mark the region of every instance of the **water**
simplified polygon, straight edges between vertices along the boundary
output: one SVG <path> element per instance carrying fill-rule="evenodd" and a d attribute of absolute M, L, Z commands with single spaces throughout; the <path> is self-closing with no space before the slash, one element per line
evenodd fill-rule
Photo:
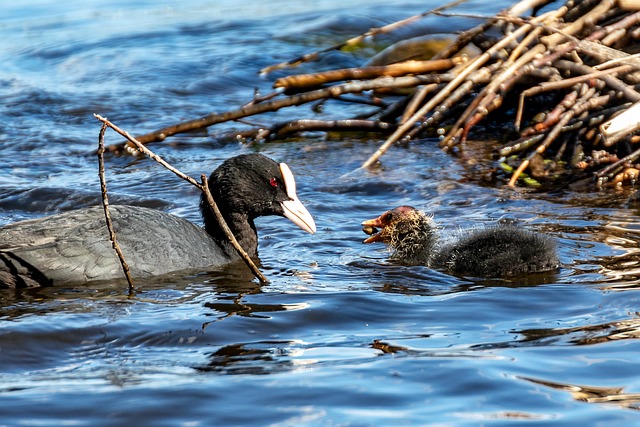
<path fill-rule="evenodd" d="M 478 185 L 462 162 L 438 151 L 435 140 L 394 147 L 384 158 L 381 171 L 350 174 L 382 141 L 319 136 L 249 147 L 222 137 L 240 123 L 214 127 L 203 133 L 178 136 L 151 148 L 191 176 L 210 171 L 226 157 L 255 150 L 289 163 L 298 179 L 299 196 L 316 218 L 319 233 L 309 236 L 280 217 L 259 220 L 261 265 L 271 284 L 261 287 L 242 266 L 148 282 L 130 299 L 121 283 L 0 292 L 0 426 L 70 425 L 521 425 L 628 425 L 637 423 L 640 394 L 637 244 L 639 237 L 637 206 L 628 201 L 629 191 L 591 193 L 527 194 Z M 266 94 L 271 80 L 256 78 L 259 68 L 340 42 L 364 31 L 425 10 L 439 2 L 354 1 L 347 7 L 335 1 L 214 2 L 199 0 L 184 4 L 149 1 L 55 2 L 29 0 L 0 5 L 0 162 L 0 224 L 99 203 L 95 150 L 100 126 L 91 114 L 100 113 L 132 133 L 143 133 L 179 121 L 234 108 L 251 99 L 254 87 Z M 360 222 L 403 203 L 431 211 L 447 232 L 508 216 L 557 237 L 563 268 L 531 281 L 461 279 L 422 267 L 403 267 L 387 262 L 383 247 L 361 244 Z M 150 161 L 126 156 L 107 156 L 108 182 L 112 200 L 162 209 L 198 222 L 197 192 Z M 428 18 L 398 35 L 470 27 L 465 19 Z M 353 55 L 333 53 L 301 71 L 363 63 L 370 51 Z M 464 11 L 489 13 L 509 4 L 502 0 L 490 6 L 474 1 Z M 323 112 L 325 118 L 349 110 L 335 105 Z M 307 106 L 294 110 L 301 117 L 313 116 Z M 107 143 L 120 142 L 116 135 L 108 132 Z"/>

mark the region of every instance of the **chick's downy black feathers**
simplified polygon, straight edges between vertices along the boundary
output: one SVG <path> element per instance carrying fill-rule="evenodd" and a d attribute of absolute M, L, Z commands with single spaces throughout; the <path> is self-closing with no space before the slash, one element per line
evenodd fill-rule
<path fill-rule="evenodd" d="M 362 222 L 369 237 L 363 243 L 381 242 L 386 243 L 393 251 L 392 258 L 406 264 L 415 265 L 425 265 L 436 268 L 440 268 L 455 274 L 483 277 L 498 277 L 540 272 L 553 270 L 559 267 L 555 241 L 551 237 L 521 228 L 513 224 L 492 226 L 460 231 L 454 238 L 444 239 L 440 236 L 430 216 L 410 206 L 401 206 L 386 212 L 374 219 Z"/>

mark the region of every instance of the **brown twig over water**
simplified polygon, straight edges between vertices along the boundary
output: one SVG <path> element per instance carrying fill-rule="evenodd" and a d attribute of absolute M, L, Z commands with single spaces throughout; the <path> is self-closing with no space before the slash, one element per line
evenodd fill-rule
<path fill-rule="evenodd" d="M 117 241 L 117 237 L 114 230 L 109 210 L 109 204 L 106 183 L 104 160 L 104 135 L 108 125 L 104 121 L 99 134 L 99 147 L 97 152 L 99 161 L 99 174 L 101 186 L 102 199 L 102 203 L 104 211 L 106 224 L 108 229 L 110 240 L 115 251 L 119 259 L 129 287 L 129 295 L 133 295 L 134 291 L 134 284 L 130 272 L 129 267 L 125 259 L 121 249 Z"/>
<path fill-rule="evenodd" d="M 629 102 L 640 102 L 640 12 L 621 8 L 615 0 L 522 0 L 492 17 L 476 17 L 481 23 L 453 38 L 431 58 L 420 57 L 426 50 L 422 40 L 405 40 L 390 49 L 412 46 L 417 60 L 395 62 L 281 77 L 274 82 L 275 91 L 263 96 L 255 96 L 240 108 L 179 123 L 136 137 L 142 143 L 161 141 L 170 136 L 232 121 L 243 124 L 246 118 L 306 104 L 329 106 L 330 101 L 350 102 L 354 108 L 354 116 L 328 120 L 316 120 L 312 117 L 293 117 L 287 122 L 268 123 L 237 131 L 233 136 L 248 141 L 266 141 L 308 131 L 340 132 L 361 131 L 379 134 L 384 141 L 361 167 L 367 168 L 377 163 L 396 142 L 439 135 L 439 145 L 445 152 L 464 153 L 468 138 L 481 139 L 493 136 L 486 144 L 495 154 L 496 165 L 509 165 L 501 170 L 511 174 L 508 180 L 510 186 L 516 186 L 525 172 L 540 183 L 569 182 L 584 178 L 589 172 L 603 184 L 610 180 L 617 185 L 636 175 L 623 172 L 637 167 L 640 151 L 633 147 L 638 126 L 634 122 L 615 135 L 606 135 L 601 129 L 629 106 Z M 332 50 L 357 47 L 376 34 L 388 33 L 430 15 L 455 16 L 441 12 L 460 4 L 461 0 L 365 33 L 333 46 L 262 70 L 263 74 L 313 60 Z M 138 149 L 129 141 L 106 148 L 113 151 Z M 362 105 L 370 106 L 366 114 L 359 114 L 356 108 Z M 465 56 L 472 47 L 476 54 Z M 545 13 L 535 16 L 544 7 Z"/>

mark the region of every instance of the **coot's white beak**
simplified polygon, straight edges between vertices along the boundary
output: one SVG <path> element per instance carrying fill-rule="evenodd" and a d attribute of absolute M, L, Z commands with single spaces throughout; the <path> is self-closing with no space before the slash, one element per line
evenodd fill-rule
<path fill-rule="evenodd" d="M 281 173 L 283 177 L 286 192 L 290 200 L 281 202 L 284 212 L 284 216 L 301 228 L 306 231 L 313 234 L 316 230 L 316 225 L 311 215 L 301 202 L 299 200 L 296 193 L 296 184 L 293 174 L 289 168 L 285 163 L 280 163 L 279 165 Z"/>

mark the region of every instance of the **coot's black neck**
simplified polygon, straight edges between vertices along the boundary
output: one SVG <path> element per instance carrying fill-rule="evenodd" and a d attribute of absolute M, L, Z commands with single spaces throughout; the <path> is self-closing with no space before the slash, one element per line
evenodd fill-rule
<path fill-rule="evenodd" d="M 249 256 L 257 256 L 257 248 L 258 244 L 257 233 L 253 219 L 249 218 L 246 214 L 238 213 L 228 213 L 222 212 L 224 218 L 226 222 L 236 239 Z M 203 196 L 200 203 L 200 207 L 204 223 L 205 230 L 219 245 L 230 257 L 234 257 L 238 254 L 229 241 Z"/>

